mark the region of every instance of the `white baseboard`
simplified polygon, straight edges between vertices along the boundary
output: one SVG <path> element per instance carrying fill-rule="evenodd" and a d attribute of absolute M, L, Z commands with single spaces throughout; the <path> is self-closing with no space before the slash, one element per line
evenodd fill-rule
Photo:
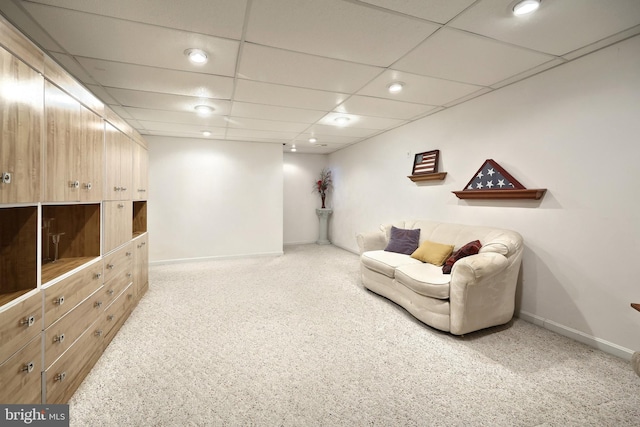
<path fill-rule="evenodd" d="M 282 244 L 285 246 L 300 245 L 311 244 L 317 243 L 316 242 L 316 240 L 311 240 L 313 241 L 306 241 L 290 242 L 286 242 Z"/>
<path fill-rule="evenodd" d="M 258 253 L 242 254 L 222 256 L 216 256 L 202 257 L 190 258 L 174 259 L 166 260 L 150 261 L 150 266 L 156 265 L 160 265 L 173 264 L 195 262 L 201 261 L 216 260 L 222 260 L 242 258 L 263 257 L 273 257 L 282 256 L 284 252 L 270 252 L 268 253 Z"/>
<path fill-rule="evenodd" d="M 524 320 L 572 339 L 626 360 L 630 361 L 633 355 L 633 351 L 602 339 L 595 337 L 574 329 L 558 323 L 524 311 L 520 311 L 518 317 Z"/>

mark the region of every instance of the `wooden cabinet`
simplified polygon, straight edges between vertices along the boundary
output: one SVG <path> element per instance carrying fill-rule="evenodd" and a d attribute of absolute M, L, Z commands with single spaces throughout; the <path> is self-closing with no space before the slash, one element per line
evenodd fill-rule
<path fill-rule="evenodd" d="M 149 264 L 148 257 L 148 234 L 146 233 L 133 240 L 134 250 L 134 280 L 133 280 L 136 302 L 140 299 L 148 289 L 148 268 Z"/>
<path fill-rule="evenodd" d="M 133 194 L 132 196 L 133 200 L 148 200 L 148 152 L 146 148 L 136 143 L 132 143 L 133 151 Z"/>
<path fill-rule="evenodd" d="M 36 404 L 41 403 L 41 373 L 42 369 L 41 356 L 41 337 L 38 335 L 6 361 L 0 363 L 0 378 L 2 378 L 2 387 L 0 387 L 0 401 L 4 404 Z"/>
<path fill-rule="evenodd" d="M 131 201 L 107 201 L 103 203 L 104 214 L 103 247 L 103 253 L 107 253 L 131 240 L 133 213 L 133 206 Z"/>
<path fill-rule="evenodd" d="M 5 304 L 37 288 L 37 265 L 38 207 L 0 208 L 0 307 Z"/>
<path fill-rule="evenodd" d="M 44 79 L 35 71 L 4 49 L 0 47 L 0 203 L 24 203 L 41 201 L 41 164 L 43 101 Z"/>
<path fill-rule="evenodd" d="M 5 310 L 0 313 L 0 364 L 25 345 L 35 337 L 40 336 L 42 329 L 42 297 L 40 293 L 36 293 Z M 0 398 L 0 402 L 4 402 Z"/>
<path fill-rule="evenodd" d="M 103 193 L 103 161 L 104 143 L 102 127 L 103 123 L 102 119 L 52 83 L 48 81 L 45 84 L 46 149 L 45 201 L 53 202 L 68 201 L 101 201 Z"/>
<path fill-rule="evenodd" d="M 134 305 L 134 291 L 133 284 L 129 284 L 110 306 L 105 309 L 99 328 L 100 333 L 104 334 L 104 340 L 103 344 L 105 349 L 123 324 L 124 324 Z"/>
<path fill-rule="evenodd" d="M 106 188 L 104 196 L 105 200 L 131 200 L 133 192 L 131 188 L 133 184 L 132 169 L 133 161 L 132 157 L 133 149 L 133 143 L 128 136 L 120 131 L 108 122 L 106 122 L 105 128 L 106 162 Z"/>

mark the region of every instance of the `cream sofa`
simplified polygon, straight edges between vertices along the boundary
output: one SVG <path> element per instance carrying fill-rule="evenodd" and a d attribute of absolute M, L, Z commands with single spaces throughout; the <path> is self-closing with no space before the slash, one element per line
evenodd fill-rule
<path fill-rule="evenodd" d="M 516 284 L 522 259 L 523 243 L 521 235 L 514 231 L 488 227 L 455 224 L 421 220 L 395 222 L 380 227 L 380 231 L 361 233 L 356 236 L 361 255 L 361 274 L 363 285 L 370 290 L 397 303 L 422 322 L 432 327 L 458 335 L 509 322 L 514 312 Z M 388 244 L 392 225 L 402 229 L 420 229 L 419 244 L 428 241 L 454 245 L 454 251 L 471 241 L 480 240 L 482 246 L 478 254 L 465 257 L 454 263 L 451 274 L 444 274 L 441 267 L 415 259 L 408 255 L 384 251 Z"/>

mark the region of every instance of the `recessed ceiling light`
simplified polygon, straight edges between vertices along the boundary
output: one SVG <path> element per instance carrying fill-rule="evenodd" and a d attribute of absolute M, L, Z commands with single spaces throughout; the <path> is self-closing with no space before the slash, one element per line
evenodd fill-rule
<path fill-rule="evenodd" d="M 191 48 L 192 49 L 186 49 L 184 52 L 188 57 L 191 62 L 197 64 L 203 64 L 207 62 L 208 58 L 207 54 L 203 50 Z"/>
<path fill-rule="evenodd" d="M 393 94 L 401 92 L 403 89 L 404 83 L 402 82 L 393 82 L 387 86 L 389 92 Z"/>
<path fill-rule="evenodd" d="M 293 144 L 290 151 L 295 152 L 297 151 L 296 148 L 295 144 Z"/>
<path fill-rule="evenodd" d="M 342 116 L 335 118 L 334 121 L 338 126 L 345 126 L 350 120 L 350 118 L 343 116 Z"/>
<path fill-rule="evenodd" d="M 207 137 L 211 136 L 211 132 L 209 131 L 203 131 L 202 134 L 203 136 Z"/>
<path fill-rule="evenodd" d="M 207 115 L 211 114 L 214 110 L 214 108 L 206 105 L 198 105 L 194 107 L 196 111 L 199 115 Z"/>
<path fill-rule="evenodd" d="M 513 10 L 514 15 L 519 16 L 523 15 L 528 14 L 536 10 L 540 7 L 540 0 L 523 0 L 514 5 Z"/>
<path fill-rule="evenodd" d="M 317 141 L 318 140 L 314 137 L 310 137 L 308 141 L 311 143 L 316 143 Z"/>

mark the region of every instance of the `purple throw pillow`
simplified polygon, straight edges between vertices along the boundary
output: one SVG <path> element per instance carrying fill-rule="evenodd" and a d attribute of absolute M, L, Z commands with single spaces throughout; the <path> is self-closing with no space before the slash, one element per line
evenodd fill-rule
<path fill-rule="evenodd" d="M 390 235 L 390 239 L 385 251 L 400 253 L 410 255 L 417 249 L 419 243 L 420 229 L 400 229 L 392 226 Z"/>
<path fill-rule="evenodd" d="M 468 243 L 452 254 L 445 262 L 442 269 L 444 274 L 450 274 L 454 263 L 460 259 L 468 256 L 478 254 L 482 246 L 479 240 L 476 240 Z"/>

